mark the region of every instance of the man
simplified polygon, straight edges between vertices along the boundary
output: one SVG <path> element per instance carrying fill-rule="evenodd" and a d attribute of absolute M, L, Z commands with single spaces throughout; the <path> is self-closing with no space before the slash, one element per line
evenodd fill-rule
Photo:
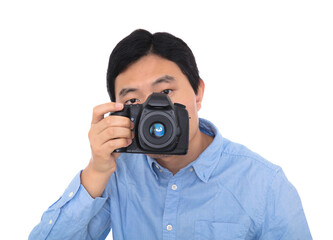
<path fill-rule="evenodd" d="M 194 239 L 198 240 L 207 239 L 312 239 L 297 191 L 288 181 L 280 167 L 274 165 L 241 145 L 225 139 L 211 122 L 198 118 L 205 87 L 204 82 L 200 79 L 194 56 L 188 46 L 182 40 L 167 33 L 158 33 L 152 34 L 144 30 L 136 30 L 117 44 L 110 57 L 107 75 L 107 88 L 112 102 L 100 105 L 94 108 L 89 138 L 92 152 L 92 156 L 87 167 L 75 177 L 61 198 L 43 214 L 40 224 L 33 229 L 29 239 L 105 239 L 111 229 L 115 240 L 150 239 Z M 122 110 L 125 104 L 142 104 L 152 92 L 160 92 L 168 95 L 173 102 L 185 105 L 189 115 L 190 128 L 188 153 L 184 155 L 153 155 L 121 153 L 114 153 L 115 149 L 130 145 L 134 136 L 132 132 L 133 126 L 129 118 L 121 116 L 103 116 L 108 113 Z"/>

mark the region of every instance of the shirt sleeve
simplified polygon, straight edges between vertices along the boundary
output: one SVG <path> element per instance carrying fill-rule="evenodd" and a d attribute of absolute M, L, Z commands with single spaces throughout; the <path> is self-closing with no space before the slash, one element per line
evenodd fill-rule
<path fill-rule="evenodd" d="M 294 186 L 289 182 L 281 169 L 277 173 L 272 183 L 268 192 L 266 207 L 260 240 L 276 239 L 287 240 L 295 240 L 297 239 L 308 240 L 312 239 L 303 209 L 300 198 Z"/>
<path fill-rule="evenodd" d="M 69 185 L 62 196 L 43 213 L 41 221 L 32 231 L 29 236 L 29 240 L 54 240 L 59 239 L 64 240 L 69 239 L 73 240 L 80 239 L 105 239 L 111 228 L 110 213 L 110 201 L 105 190 L 102 196 L 94 199 L 92 198 L 80 182 L 81 170 L 75 177 Z"/>

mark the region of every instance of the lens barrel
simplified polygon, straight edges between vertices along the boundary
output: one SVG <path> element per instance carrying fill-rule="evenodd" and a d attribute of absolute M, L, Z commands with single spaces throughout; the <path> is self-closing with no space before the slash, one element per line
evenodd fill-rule
<path fill-rule="evenodd" d="M 142 147 L 146 146 L 150 148 L 158 150 L 169 147 L 175 142 L 176 138 L 176 128 L 175 123 L 171 116 L 167 112 L 163 111 L 151 111 L 141 119 L 138 130 L 140 143 Z"/>

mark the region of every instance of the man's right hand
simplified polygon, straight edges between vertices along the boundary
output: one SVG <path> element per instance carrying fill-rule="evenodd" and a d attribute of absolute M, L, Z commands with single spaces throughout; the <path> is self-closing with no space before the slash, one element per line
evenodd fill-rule
<path fill-rule="evenodd" d="M 129 118 L 120 116 L 108 116 L 104 118 L 104 115 L 110 112 L 119 111 L 123 109 L 123 104 L 112 102 L 96 106 L 93 110 L 93 115 L 90 129 L 88 134 L 92 155 L 89 164 L 83 171 L 81 175 L 81 180 L 82 184 L 93 198 L 101 196 L 111 175 L 116 169 L 116 160 L 121 154 L 113 153 L 115 149 L 125 147 L 131 144 L 134 136 L 131 130 L 133 128 L 133 124 Z"/>

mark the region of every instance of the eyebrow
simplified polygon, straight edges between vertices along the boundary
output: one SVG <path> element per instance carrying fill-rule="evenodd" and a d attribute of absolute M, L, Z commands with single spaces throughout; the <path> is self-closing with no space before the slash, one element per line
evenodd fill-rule
<path fill-rule="evenodd" d="M 165 75 L 161 77 L 160 77 L 153 82 L 152 85 L 153 86 L 155 86 L 162 83 L 169 83 L 176 80 L 175 79 L 175 78 L 169 75 Z M 127 95 L 128 93 L 135 92 L 139 90 L 138 88 L 124 88 L 120 91 L 119 96 L 119 97 L 123 97 Z"/>
<path fill-rule="evenodd" d="M 165 75 L 155 80 L 152 84 L 152 86 L 154 86 L 161 83 L 169 83 L 176 80 L 175 79 L 175 78 L 169 75 Z"/>
<path fill-rule="evenodd" d="M 123 97 L 127 95 L 128 93 L 133 92 L 135 92 L 139 90 L 136 88 L 124 88 L 120 91 L 119 96 L 122 97 Z"/>

